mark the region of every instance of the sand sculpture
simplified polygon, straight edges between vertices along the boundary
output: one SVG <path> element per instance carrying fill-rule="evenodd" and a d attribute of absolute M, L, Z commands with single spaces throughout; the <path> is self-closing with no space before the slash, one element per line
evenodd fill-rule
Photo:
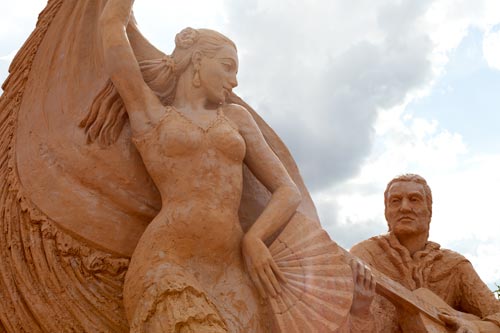
<path fill-rule="evenodd" d="M 400 285 L 376 271 L 372 273 L 364 264 L 337 246 L 321 227 L 314 206 L 287 147 L 254 110 L 231 91 L 237 84 L 238 57 L 235 44 L 221 34 L 209 30 L 186 28 L 176 36 L 176 49 L 168 56 L 151 45 L 139 32 L 132 16 L 130 0 L 50 0 L 40 16 L 36 28 L 12 62 L 0 102 L 0 171 L 2 175 L 0 205 L 0 332 L 376 332 L 371 303 L 382 302 L 374 291 L 392 300 L 405 299 L 413 285 Z M 443 329 L 443 318 L 410 300 L 417 310 Z M 379 318 L 391 317 L 390 311 Z"/>
<path fill-rule="evenodd" d="M 0 205 L 2 212 L 0 242 L 0 332 L 332 332 L 350 323 L 348 316 L 353 297 L 353 276 L 341 250 L 320 227 L 316 211 L 295 164 L 283 142 L 249 106 L 230 91 L 236 84 L 237 57 L 235 44 L 219 33 L 188 28 L 176 35 L 176 48 L 170 57 L 153 47 L 140 33 L 130 14 L 131 1 L 72 1 L 50 0 L 40 16 L 36 28 L 12 62 L 0 102 L 2 195 Z"/>
<path fill-rule="evenodd" d="M 381 296 L 375 297 L 375 301 L 365 309 L 365 326 L 376 332 L 449 332 L 471 333 L 484 332 L 500 332 L 500 303 L 479 277 L 468 260 L 458 253 L 442 248 L 438 244 L 428 240 L 432 211 L 432 193 L 426 182 L 421 176 L 409 174 L 394 178 L 388 185 L 384 195 L 385 213 L 389 228 L 388 234 L 372 238 L 355 245 L 350 252 L 360 258 L 372 268 L 375 280 L 380 282 L 377 286 L 377 291 Z"/>

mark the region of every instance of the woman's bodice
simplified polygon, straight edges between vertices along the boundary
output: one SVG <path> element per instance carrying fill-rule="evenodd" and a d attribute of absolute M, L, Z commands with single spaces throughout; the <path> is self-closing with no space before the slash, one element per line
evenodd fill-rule
<path fill-rule="evenodd" d="M 223 218 L 237 219 L 237 214 L 240 202 L 242 187 L 242 165 L 245 154 L 245 142 L 233 123 L 225 117 L 221 108 L 217 109 L 217 116 L 207 128 L 203 128 L 193 122 L 173 107 L 166 107 L 165 114 L 155 127 L 146 133 L 134 139 L 135 144 L 139 151 L 146 167 L 161 194 L 162 200 L 162 210 L 159 215 L 166 213 L 169 219 L 190 223 L 202 217 L 209 220 L 219 220 Z"/>

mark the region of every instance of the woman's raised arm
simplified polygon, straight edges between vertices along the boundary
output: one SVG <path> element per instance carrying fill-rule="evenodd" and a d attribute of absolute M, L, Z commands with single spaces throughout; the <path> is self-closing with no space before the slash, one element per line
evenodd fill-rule
<path fill-rule="evenodd" d="M 144 81 L 138 64 L 128 39 L 126 32 L 126 28 L 130 18 L 133 0 L 108 0 L 99 21 L 106 70 L 116 88 L 123 100 L 126 108 L 134 135 L 143 133 L 154 127 L 164 113 L 163 106 L 158 98 Z"/>

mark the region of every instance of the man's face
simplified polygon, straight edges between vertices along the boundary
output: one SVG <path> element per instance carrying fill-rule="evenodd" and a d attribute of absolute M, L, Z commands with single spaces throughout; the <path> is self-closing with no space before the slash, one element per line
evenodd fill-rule
<path fill-rule="evenodd" d="M 385 216 L 390 229 L 396 236 L 413 235 L 425 233 L 429 230 L 430 216 L 430 210 L 427 204 L 423 185 L 409 181 L 402 181 L 392 184 L 388 191 L 387 200 L 385 211 Z"/>

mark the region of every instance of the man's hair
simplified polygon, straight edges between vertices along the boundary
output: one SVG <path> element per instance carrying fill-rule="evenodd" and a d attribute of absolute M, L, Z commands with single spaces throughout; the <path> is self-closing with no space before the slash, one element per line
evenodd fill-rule
<path fill-rule="evenodd" d="M 394 183 L 401 182 L 414 182 L 423 185 L 425 195 L 425 199 L 430 213 L 430 217 L 432 217 L 432 203 L 433 203 L 431 190 L 427 183 L 425 179 L 419 175 L 415 174 L 405 174 L 398 176 L 391 180 L 388 184 L 384 193 L 384 204 L 387 209 L 388 192 L 390 188 Z"/>

